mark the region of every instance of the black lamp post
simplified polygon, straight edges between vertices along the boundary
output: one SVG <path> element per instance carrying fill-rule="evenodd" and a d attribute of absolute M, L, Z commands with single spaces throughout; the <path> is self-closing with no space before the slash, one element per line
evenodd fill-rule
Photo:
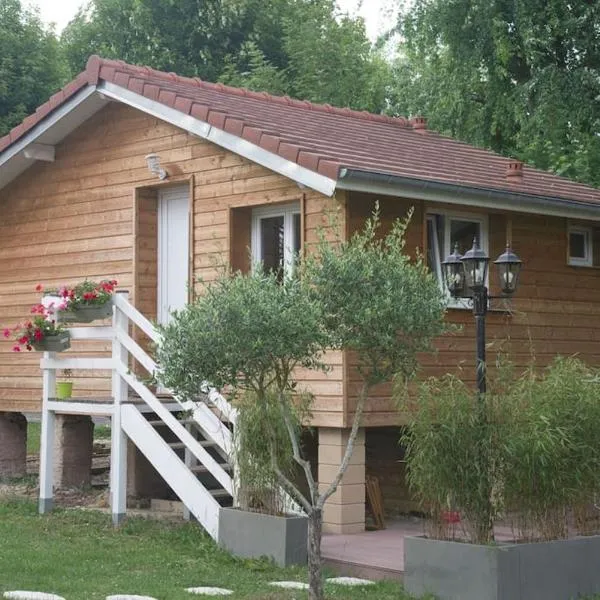
<path fill-rule="evenodd" d="M 477 386 L 480 396 L 486 393 L 485 321 L 490 297 L 486 284 L 489 261 L 489 257 L 479 246 L 477 239 L 475 238 L 471 249 L 461 256 L 456 244 L 453 251 L 442 264 L 447 288 L 453 297 L 463 296 L 463 290 L 469 290 L 473 305 L 473 312 L 476 324 L 476 362 Z M 516 291 L 522 262 L 508 245 L 505 251 L 494 263 L 497 267 L 500 280 L 500 287 L 504 298 L 511 295 Z"/>

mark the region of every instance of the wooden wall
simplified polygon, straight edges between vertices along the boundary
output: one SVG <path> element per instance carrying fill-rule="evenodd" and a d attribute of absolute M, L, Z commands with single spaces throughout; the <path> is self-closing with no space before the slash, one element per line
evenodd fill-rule
<path fill-rule="evenodd" d="M 296 201 L 301 205 L 304 248 L 309 248 L 316 240 L 317 227 L 327 226 L 332 212 L 341 231 L 348 234 L 360 227 L 372 209 L 375 196 L 339 193 L 334 199 L 298 187 L 294 182 L 152 117 L 113 102 L 57 146 L 55 163 L 38 163 L 1 191 L 2 217 L 0 224 L 0 325 L 9 326 L 25 318 L 31 305 L 40 298 L 34 289 L 39 282 L 51 287 L 87 278 L 118 278 L 120 288 L 129 289 L 134 302 L 150 317 L 156 316 L 156 201 L 158 186 L 187 183 L 191 188 L 193 275 L 213 280 L 221 264 L 247 269 L 251 209 L 258 205 Z M 600 358 L 600 305 L 595 297 L 600 290 L 599 269 L 570 267 L 566 263 L 566 219 L 529 215 L 512 216 L 500 212 L 490 215 L 490 253 L 493 258 L 501 252 L 506 238 L 512 231 L 513 247 L 525 262 L 521 286 L 513 306 L 515 313 L 495 312 L 488 316 L 488 340 L 493 348 L 503 345 L 512 349 L 517 360 L 524 365 L 534 353 L 541 365 L 557 354 L 577 353 L 593 364 Z M 302 373 L 303 380 L 315 393 L 314 424 L 334 427 L 349 424 L 354 409 L 356 380 L 350 356 L 333 352 L 328 358 L 332 368 L 328 374 Z M 10 341 L 0 340 L 0 410 L 39 411 L 41 391 L 39 353 L 12 353 Z M 437 341 L 437 355 L 421 357 L 425 374 L 459 372 L 471 383 L 474 378 L 474 324 L 469 310 L 449 310 L 449 319 L 464 326 L 461 331 Z M 424 248 L 424 219 L 428 206 L 424 203 L 381 197 L 382 220 L 389 226 L 392 218 L 405 215 L 411 205 L 415 210 L 407 241 L 407 249 Z M 369 405 L 366 424 L 372 426 L 391 425 L 397 418 L 388 386 L 380 386 Z M 106 395 L 110 389 L 107 373 L 84 372 L 75 384 L 78 396 Z M 144 157 L 150 150 L 159 153 L 170 177 L 162 184 L 147 171 Z M 108 344 L 88 343 L 74 348 L 82 353 L 108 349 Z"/>
<path fill-rule="evenodd" d="M 84 278 L 117 278 L 121 289 L 128 289 L 134 302 L 150 317 L 155 317 L 156 295 L 156 201 L 158 185 L 190 183 L 193 200 L 192 229 L 193 275 L 213 280 L 220 265 L 236 262 L 235 256 L 247 256 L 248 235 L 243 219 L 234 221 L 234 215 L 249 215 L 252 206 L 298 200 L 302 206 L 303 237 L 308 246 L 316 240 L 316 228 L 326 221 L 325 213 L 340 207 L 340 228 L 344 229 L 344 196 L 332 199 L 298 187 L 296 183 L 152 117 L 115 102 L 106 107 L 57 146 L 55 163 L 37 163 L 1 191 L 2 218 L 0 225 L 0 325 L 9 326 L 25 318 L 31 305 L 40 299 L 34 289 L 38 282 L 50 287 L 79 281 Z M 13 354 L 10 341 L 0 340 L 0 411 L 38 411 L 41 399 L 41 377 L 38 352 Z M 316 393 L 315 423 L 341 426 L 343 419 L 343 356 L 331 354 L 332 371 L 326 375 L 306 374 L 307 385 Z M 110 387 L 108 373 L 86 372 L 74 383 L 77 396 L 108 395 Z M 158 153 L 170 177 L 162 184 L 148 172 L 144 156 L 151 151 Z M 88 342 L 73 349 L 83 351 L 108 350 L 110 346 Z"/>
<path fill-rule="evenodd" d="M 492 363 L 499 352 L 505 352 L 522 368 L 533 359 L 541 366 L 548 364 L 557 354 L 568 355 L 576 354 L 593 366 L 600 363 L 600 274 L 600 268 L 567 266 L 567 220 L 563 218 L 492 211 L 489 215 L 489 254 L 493 261 L 504 249 L 507 239 L 512 239 L 512 247 L 524 262 L 519 289 L 508 312 L 502 300 L 492 301 L 494 309 L 487 315 L 488 364 Z M 448 320 L 461 326 L 460 331 L 440 338 L 436 343 L 437 353 L 421 356 L 421 376 L 442 375 L 449 372 L 457 374 L 475 387 L 475 335 L 474 320 L 470 310 L 448 309 Z M 407 250 L 426 250 L 424 218 L 428 210 L 434 213 L 438 208 L 460 213 L 460 207 L 425 203 L 381 196 L 380 201 L 384 231 L 394 217 L 402 217 L 412 205 L 415 211 L 407 239 Z M 369 426 L 383 426 L 400 421 L 392 399 L 390 385 L 382 385 L 375 390 L 367 408 L 365 424 Z M 373 207 L 376 197 L 362 194 L 352 194 L 348 200 L 348 225 L 350 232 L 359 228 Z M 348 425 L 351 421 L 356 401 L 357 379 L 350 355 L 347 362 L 348 395 L 345 420 Z M 491 294 L 499 294 L 494 267 L 490 265 Z M 475 212 L 470 208 L 466 212 Z"/>

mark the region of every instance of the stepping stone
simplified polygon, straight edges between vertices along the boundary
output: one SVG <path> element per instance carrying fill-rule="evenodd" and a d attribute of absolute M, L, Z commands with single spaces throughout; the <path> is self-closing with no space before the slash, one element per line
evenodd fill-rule
<path fill-rule="evenodd" d="M 286 589 L 294 589 L 305 590 L 309 589 L 309 585 L 307 583 L 295 581 L 279 581 L 277 582 L 272 582 L 268 585 L 279 587 Z"/>
<path fill-rule="evenodd" d="M 213 596 L 221 596 L 230 595 L 235 593 L 231 590 L 215 587 L 193 587 L 191 588 L 186 588 L 186 591 L 192 594 L 200 595 Z"/>
<path fill-rule="evenodd" d="M 117 594 L 119 595 L 115 595 L 107 596 L 105 600 L 156 600 L 155 598 L 147 596 L 137 595 Z"/>
<path fill-rule="evenodd" d="M 325 581 L 331 583 L 338 585 L 351 586 L 359 586 L 372 585 L 376 582 L 369 580 L 351 577 L 337 577 L 335 578 L 329 578 Z"/>
<path fill-rule="evenodd" d="M 63 597 L 53 594 L 41 592 L 29 591 L 8 591 L 3 594 L 4 598 L 12 600 L 65 600 Z"/>

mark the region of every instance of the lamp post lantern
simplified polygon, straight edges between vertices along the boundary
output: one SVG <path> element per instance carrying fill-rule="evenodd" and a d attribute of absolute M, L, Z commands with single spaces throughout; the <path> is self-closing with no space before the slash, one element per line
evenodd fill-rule
<path fill-rule="evenodd" d="M 485 336 L 485 318 L 487 313 L 490 296 L 486 285 L 488 268 L 490 259 L 486 252 L 479 247 L 477 238 L 475 238 L 471 249 L 461 256 L 457 244 L 453 251 L 442 264 L 447 288 L 453 297 L 464 296 L 464 292 L 468 291 L 472 300 L 473 310 L 476 326 L 476 364 L 477 386 L 480 399 L 486 391 L 486 359 Z M 522 262 L 507 244 L 505 252 L 499 256 L 494 263 L 497 267 L 500 280 L 500 287 L 504 298 L 516 292 Z"/>

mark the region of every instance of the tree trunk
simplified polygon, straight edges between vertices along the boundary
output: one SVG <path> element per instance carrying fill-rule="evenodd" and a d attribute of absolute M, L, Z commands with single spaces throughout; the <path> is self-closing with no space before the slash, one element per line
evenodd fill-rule
<path fill-rule="evenodd" d="M 321 509 L 313 508 L 309 516 L 308 547 L 309 592 L 309 600 L 324 600 L 324 595 L 322 572 L 321 542 L 323 515 Z"/>

